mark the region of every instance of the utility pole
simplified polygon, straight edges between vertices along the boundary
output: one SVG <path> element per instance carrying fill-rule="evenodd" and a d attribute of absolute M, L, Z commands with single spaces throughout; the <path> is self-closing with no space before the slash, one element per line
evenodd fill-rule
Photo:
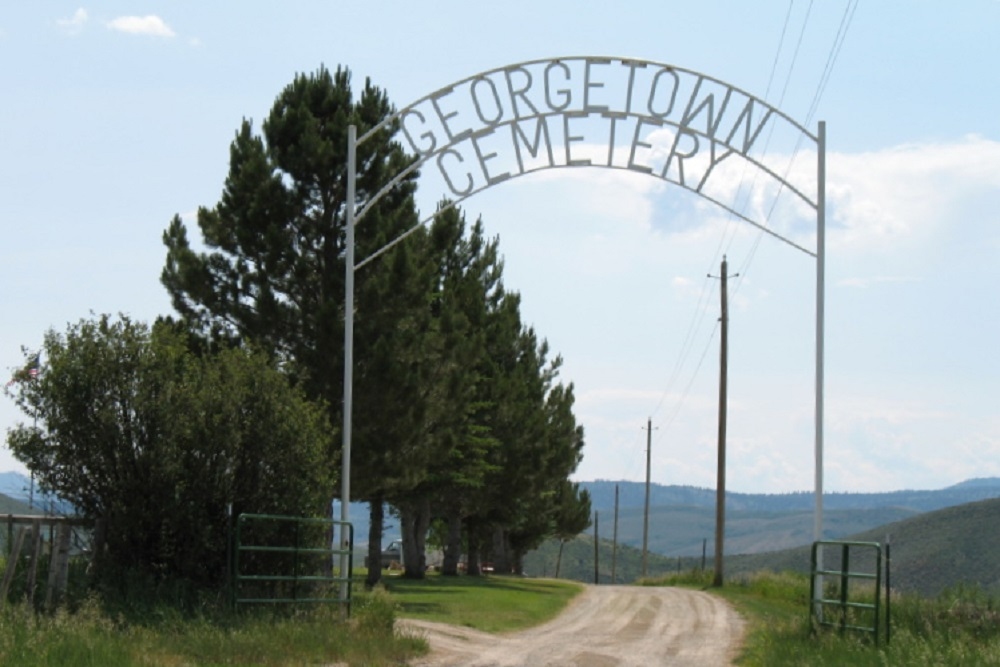
<path fill-rule="evenodd" d="M 725 516 L 725 486 L 726 440 L 727 390 L 728 325 L 727 261 L 724 254 L 721 266 L 720 278 L 721 282 L 721 319 L 720 366 L 718 437 L 717 487 L 716 508 L 715 555 L 713 587 L 721 587 L 723 583 L 723 563 Z"/>
<path fill-rule="evenodd" d="M 651 422 L 651 418 L 647 418 L 647 435 L 646 468 L 645 495 L 644 516 L 643 527 L 643 540 L 641 570 L 641 576 L 645 577 L 647 573 L 648 528 L 650 497 L 650 478 L 651 456 L 651 435 L 652 429 Z"/>
<path fill-rule="evenodd" d="M 599 532 L 598 528 L 599 512 L 595 511 L 594 516 L 594 584 L 599 585 Z"/>
<path fill-rule="evenodd" d="M 618 527 L 619 507 L 619 485 L 615 484 L 615 491 L 614 517 L 613 526 L 613 547 L 612 556 L 611 579 L 612 586 L 616 584 L 616 568 L 617 546 Z"/>

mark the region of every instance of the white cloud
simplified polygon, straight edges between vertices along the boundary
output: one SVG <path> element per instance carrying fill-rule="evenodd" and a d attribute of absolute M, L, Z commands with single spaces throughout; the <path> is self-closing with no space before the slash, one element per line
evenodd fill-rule
<path fill-rule="evenodd" d="M 57 24 L 62 30 L 68 34 L 79 34 L 88 20 L 88 14 L 84 8 L 78 8 L 71 17 L 64 19 L 58 19 Z"/>
<path fill-rule="evenodd" d="M 828 202 L 831 242 L 840 250 L 867 250 L 891 247 L 904 239 L 925 238 L 941 227 L 953 224 L 960 209 L 984 196 L 993 196 L 1000 185 L 1000 142 L 970 135 L 959 141 L 945 143 L 904 145 L 877 152 L 850 155 L 834 154 L 830 156 L 828 174 Z"/>
<path fill-rule="evenodd" d="M 108 23 L 108 28 L 117 31 L 131 34 L 170 38 L 175 37 L 175 32 L 160 17 L 153 15 L 148 15 L 143 17 L 135 16 L 124 16 L 116 18 Z"/>

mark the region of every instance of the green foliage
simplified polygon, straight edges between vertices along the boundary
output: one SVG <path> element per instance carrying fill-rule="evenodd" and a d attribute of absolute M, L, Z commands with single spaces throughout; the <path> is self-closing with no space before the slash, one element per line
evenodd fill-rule
<path fill-rule="evenodd" d="M 209 252 L 199 254 L 191 246 L 184 223 L 176 216 L 162 236 L 168 252 L 161 278 L 177 310 L 193 328 L 208 338 L 248 340 L 284 359 L 304 382 L 309 396 L 325 400 L 337 424 L 342 400 L 345 213 L 348 125 L 355 124 L 361 136 L 394 112 L 384 92 L 366 82 L 357 101 L 352 92 L 350 71 L 338 67 L 334 73 L 322 67 L 312 74 L 300 74 L 278 95 L 259 136 L 248 119 L 243 122 L 230 147 L 230 167 L 220 202 L 213 208 L 199 208 L 197 222 Z M 358 260 L 416 224 L 411 174 L 367 212 L 357 231 Z M 399 123 L 388 123 L 358 148 L 357 205 L 367 200 L 411 161 L 392 138 Z M 378 269 L 357 273 L 359 343 L 384 330 L 385 320 L 373 315 L 370 309 L 385 293 L 385 284 L 378 285 Z M 365 391 L 362 371 L 359 375 L 359 400 Z"/>
<path fill-rule="evenodd" d="M 560 485 L 557 498 L 555 521 L 555 536 L 563 540 L 568 540 L 583 532 L 591 525 L 591 505 L 589 493 L 586 489 L 581 489 L 579 483 L 570 482 L 567 478 Z"/>
<path fill-rule="evenodd" d="M 555 383 L 560 360 L 549 361 L 547 345 L 519 321 L 519 298 L 502 290 L 502 263 L 495 240 L 486 240 L 478 221 L 467 235 L 463 214 L 444 201 L 430 230 L 419 229 L 356 274 L 352 490 L 354 498 L 399 509 L 408 574 L 422 576 L 423 537 L 432 512 L 450 521 L 450 544 L 455 545 L 461 520 L 477 523 L 479 541 L 500 528 L 515 558 L 554 530 L 557 487 L 581 460 L 582 432 L 572 416 L 573 390 Z M 176 216 L 162 236 L 168 253 L 161 279 L 183 320 L 212 347 L 226 341 L 249 341 L 272 354 L 301 382 L 309 396 L 325 400 L 332 423 L 341 422 L 346 208 L 364 208 L 355 243 L 360 261 L 417 225 L 412 171 L 371 206 L 373 196 L 414 161 L 393 138 L 399 120 L 382 124 L 394 111 L 383 92 L 367 83 L 355 101 L 347 69 L 298 76 L 279 94 L 258 136 L 250 121 L 244 121 L 231 145 L 229 173 L 218 205 L 198 210 L 198 223 L 207 253 L 193 250 L 184 223 Z M 380 127 L 358 147 L 357 201 L 346 202 L 346 134 L 351 123 L 361 135 Z M 375 509 L 368 538 L 373 556 L 381 540 L 381 513 Z M 374 584 L 380 573 L 372 570 L 368 584 Z"/>
<path fill-rule="evenodd" d="M 324 400 L 331 424 L 342 423 L 346 231 L 347 207 L 360 208 L 413 161 L 393 138 L 399 121 L 386 122 L 357 148 L 356 201 L 347 202 L 347 132 L 352 123 L 361 137 L 384 122 L 395 112 L 384 92 L 367 82 L 355 98 L 348 69 L 338 67 L 334 73 L 322 67 L 314 73 L 299 75 L 279 94 L 258 135 L 245 119 L 230 148 L 230 167 L 220 202 L 212 208 L 199 208 L 197 221 L 208 253 L 193 250 L 184 223 L 176 216 L 163 235 L 168 257 L 160 278 L 185 322 L 213 344 L 227 340 L 248 341 L 274 355 L 302 384 L 310 398 Z M 429 397 L 422 393 L 439 361 L 430 343 L 428 297 L 433 274 L 423 252 L 424 230 L 420 230 L 355 275 L 353 481 L 354 498 L 382 503 L 384 497 L 406 493 L 424 479 L 430 455 L 425 424 Z M 367 209 L 357 227 L 355 245 L 358 262 L 417 225 L 412 172 Z M 368 541 L 380 543 L 381 523 L 376 517 Z"/>
<path fill-rule="evenodd" d="M 330 488 L 330 430 L 323 410 L 307 400 L 264 356 L 244 349 L 227 349 L 199 357 L 188 350 L 185 337 L 163 323 L 150 328 L 126 318 L 101 317 L 71 325 L 64 335 L 50 329 L 44 343 L 45 368 L 37 380 L 23 384 L 15 400 L 24 413 L 38 419 L 38 427 L 21 425 L 9 432 L 8 443 L 15 456 L 34 471 L 40 484 L 70 502 L 86 519 L 106 521 L 105 552 L 97 554 L 99 568 L 104 574 L 132 569 L 219 585 L 225 568 L 227 511 L 231 503 L 234 516 L 246 511 L 299 515 L 323 513 Z"/>
<path fill-rule="evenodd" d="M 884 543 L 888 535 L 891 543 L 891 584 L 894 590 L 932 597 L 955 586 L 973 585 L 989 592 L 1000 592 L 1000 567 L 995 556 L 1000 550 L 1000 536 L 993 528 L 1000 510 L 1000 499 L 992 499 L 947 508 L 922 514 L 849 536 L 853 540 Z M 773 552 L 726 557 L 726 572 L 737 574 L 762 570 L 807 572 L 810 564 L 809 546 Z"/>
<path fill-rule="evenodd" d="M 181 619 L 166 608 L 155 623 L 136 624 L 104 612 L 96 602 L 90 602 L 74 613 L 61 612 L 53 616 L 37 616 L 17 605 L 0 610 L 0 664 L 22 667 L 173 667 L 180 664 L 200 667 L 257 665 L 279 667 L 295 664 L 334 664 L 382 666 L 399 665 L 427 651 L 426 640 L 396 634 L 390 623 L 366 623 L 359 632 L 357 623 L 345 623 L 336 609 L 321 608 L 293 615 L 203 615 Z"/>
<path fill-rule="evenodd" d="M 995 665 L 1000 663 L 1000 629 L 997 598 L 974 588 L 953 589 L 931 599 L 910 595 L 894 596 L 891 609 L 891 638 L 887 643 L 883 625 L 880 644 L 875 646 L 870 635 L 853 632 L 841 633 L 834 629 L 814 630 L 808 616 L 809 579 L 801 574 L 761 572 L 736 578 L 722 588 L 711 590 L 731 601 L 748 621 L 749 629 L 737 664 L 755 667 L 787 666 L 838 667 L 842 665 L 874 666 L 893 665 Z M 683 585 L 704 588 L 708 582 L 686 573 L 659 579 L 659 585 Z"/>
<path fill-rule="evenodd" d="M 376 588 L 370 592 L 362 595 L 353 603 L 352 622 L 355 630 L 359 633 L 370 636 L 383 636 L 392 634 L 397 614 L 400 608 L 399 604 L 382 588 Z"/>
<path fill-rule="evenodd" d="M 432 575 L 422 580 L 395 578 L 387 579 L 386 588 L 399 603 L 401 616 L 470 627 L 487 632 L 509 632 L 535 626 L 555 617 L 582 589 L 577 583 L 495 576 L 483 577 L 447 577 Z"/>
<path fill-rule="evenodd" d="M 592 535 L 582 534 L 564 543 L 560 560 L 560 541 L 556 539 L 547 539 L 524 556 L 524 573 L 529 576 L 544 577 L 554 576 L 558 561 L 560 578 L 587 583 L 594 583 L 594 544 Z M 600 583 L 630 584 L 640 581 L 642 572 L 642 550 L 618 543 L 616 554 L 612 540 L 600 539 L 598 552 Z M 700 568 L 700 559 L 684 559 L 670 558 L 650 551 L 647 555 L 647 577 L 657 577 L 680 570 L 685 571 Z M 601 514 L 602 533 L 611 527 L 604 524 L 604 518 Z M 614 566 L 614 578 L 612 582 L 612 570 Z"/>

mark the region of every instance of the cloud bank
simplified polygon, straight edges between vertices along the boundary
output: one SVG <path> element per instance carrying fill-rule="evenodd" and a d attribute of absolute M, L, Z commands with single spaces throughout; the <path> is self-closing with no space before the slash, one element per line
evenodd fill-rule
<path fill-rule="evenodd" d="M 163 19 L 155 15 L 145 16 L 123 16 L 114 19 L 107 24 L 109 29 L 129 34 L 150 36 L 166 38 L 172 38 L 177 35 Z"/>

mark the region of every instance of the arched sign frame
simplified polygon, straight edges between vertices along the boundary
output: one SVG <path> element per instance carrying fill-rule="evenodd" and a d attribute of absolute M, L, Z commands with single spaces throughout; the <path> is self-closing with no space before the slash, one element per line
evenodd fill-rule
<path fill-rule="evenodd" d="M 574 56 L 525 61 L 481 72 L 434 91 L 398 111 L 359 137 L 355 125 L 348 127 L 342 483 L 341 488 L 341 521 L 349 522 L 353 386 L 354 274 L 432 219 L 437 211 L 361 261 L 355 257 L 355 227 L 377 201 L 415 171 L 428 166 L 437 170 L 448 191 L 450 207 L 494 185 L 548 168 L 598 167 L 642 172 L 689 190 L 776 239 L 816 259 L 815 333 L 814 482 L 815 501 L 814 540 L 822 539 L 825 273 L 825 123 L 820 121 L 815 135 L 772 105 L 732 85 L 699 72 L 656 62 L 627 58 Z M 813 252 L 769 228 L 766 220 L 754 220 L 713 194 L 711 184 L 723 170 L 718 167 L 733 155 L 775 182 L 816 213 L 816 248 Z M 377 132 L 396 122 L 417 160 L 356 209 L 357 148 Z M 782 125 L 816 148 L 816 179 L 812 194 L 767 163 L 757 142 L 766 128 L 771 133 L 776 125 Z M 583 154 L 585 124 L 592 130 L 598 123 L 608 146 L 606 158 Z M 657 162 L 648 132 L 666 128 L 669 139 Z M 551 134 L 561 132 L 562 143 L 553 143 Z M 506 148 L 506 164 L 498 153 Z"/>

